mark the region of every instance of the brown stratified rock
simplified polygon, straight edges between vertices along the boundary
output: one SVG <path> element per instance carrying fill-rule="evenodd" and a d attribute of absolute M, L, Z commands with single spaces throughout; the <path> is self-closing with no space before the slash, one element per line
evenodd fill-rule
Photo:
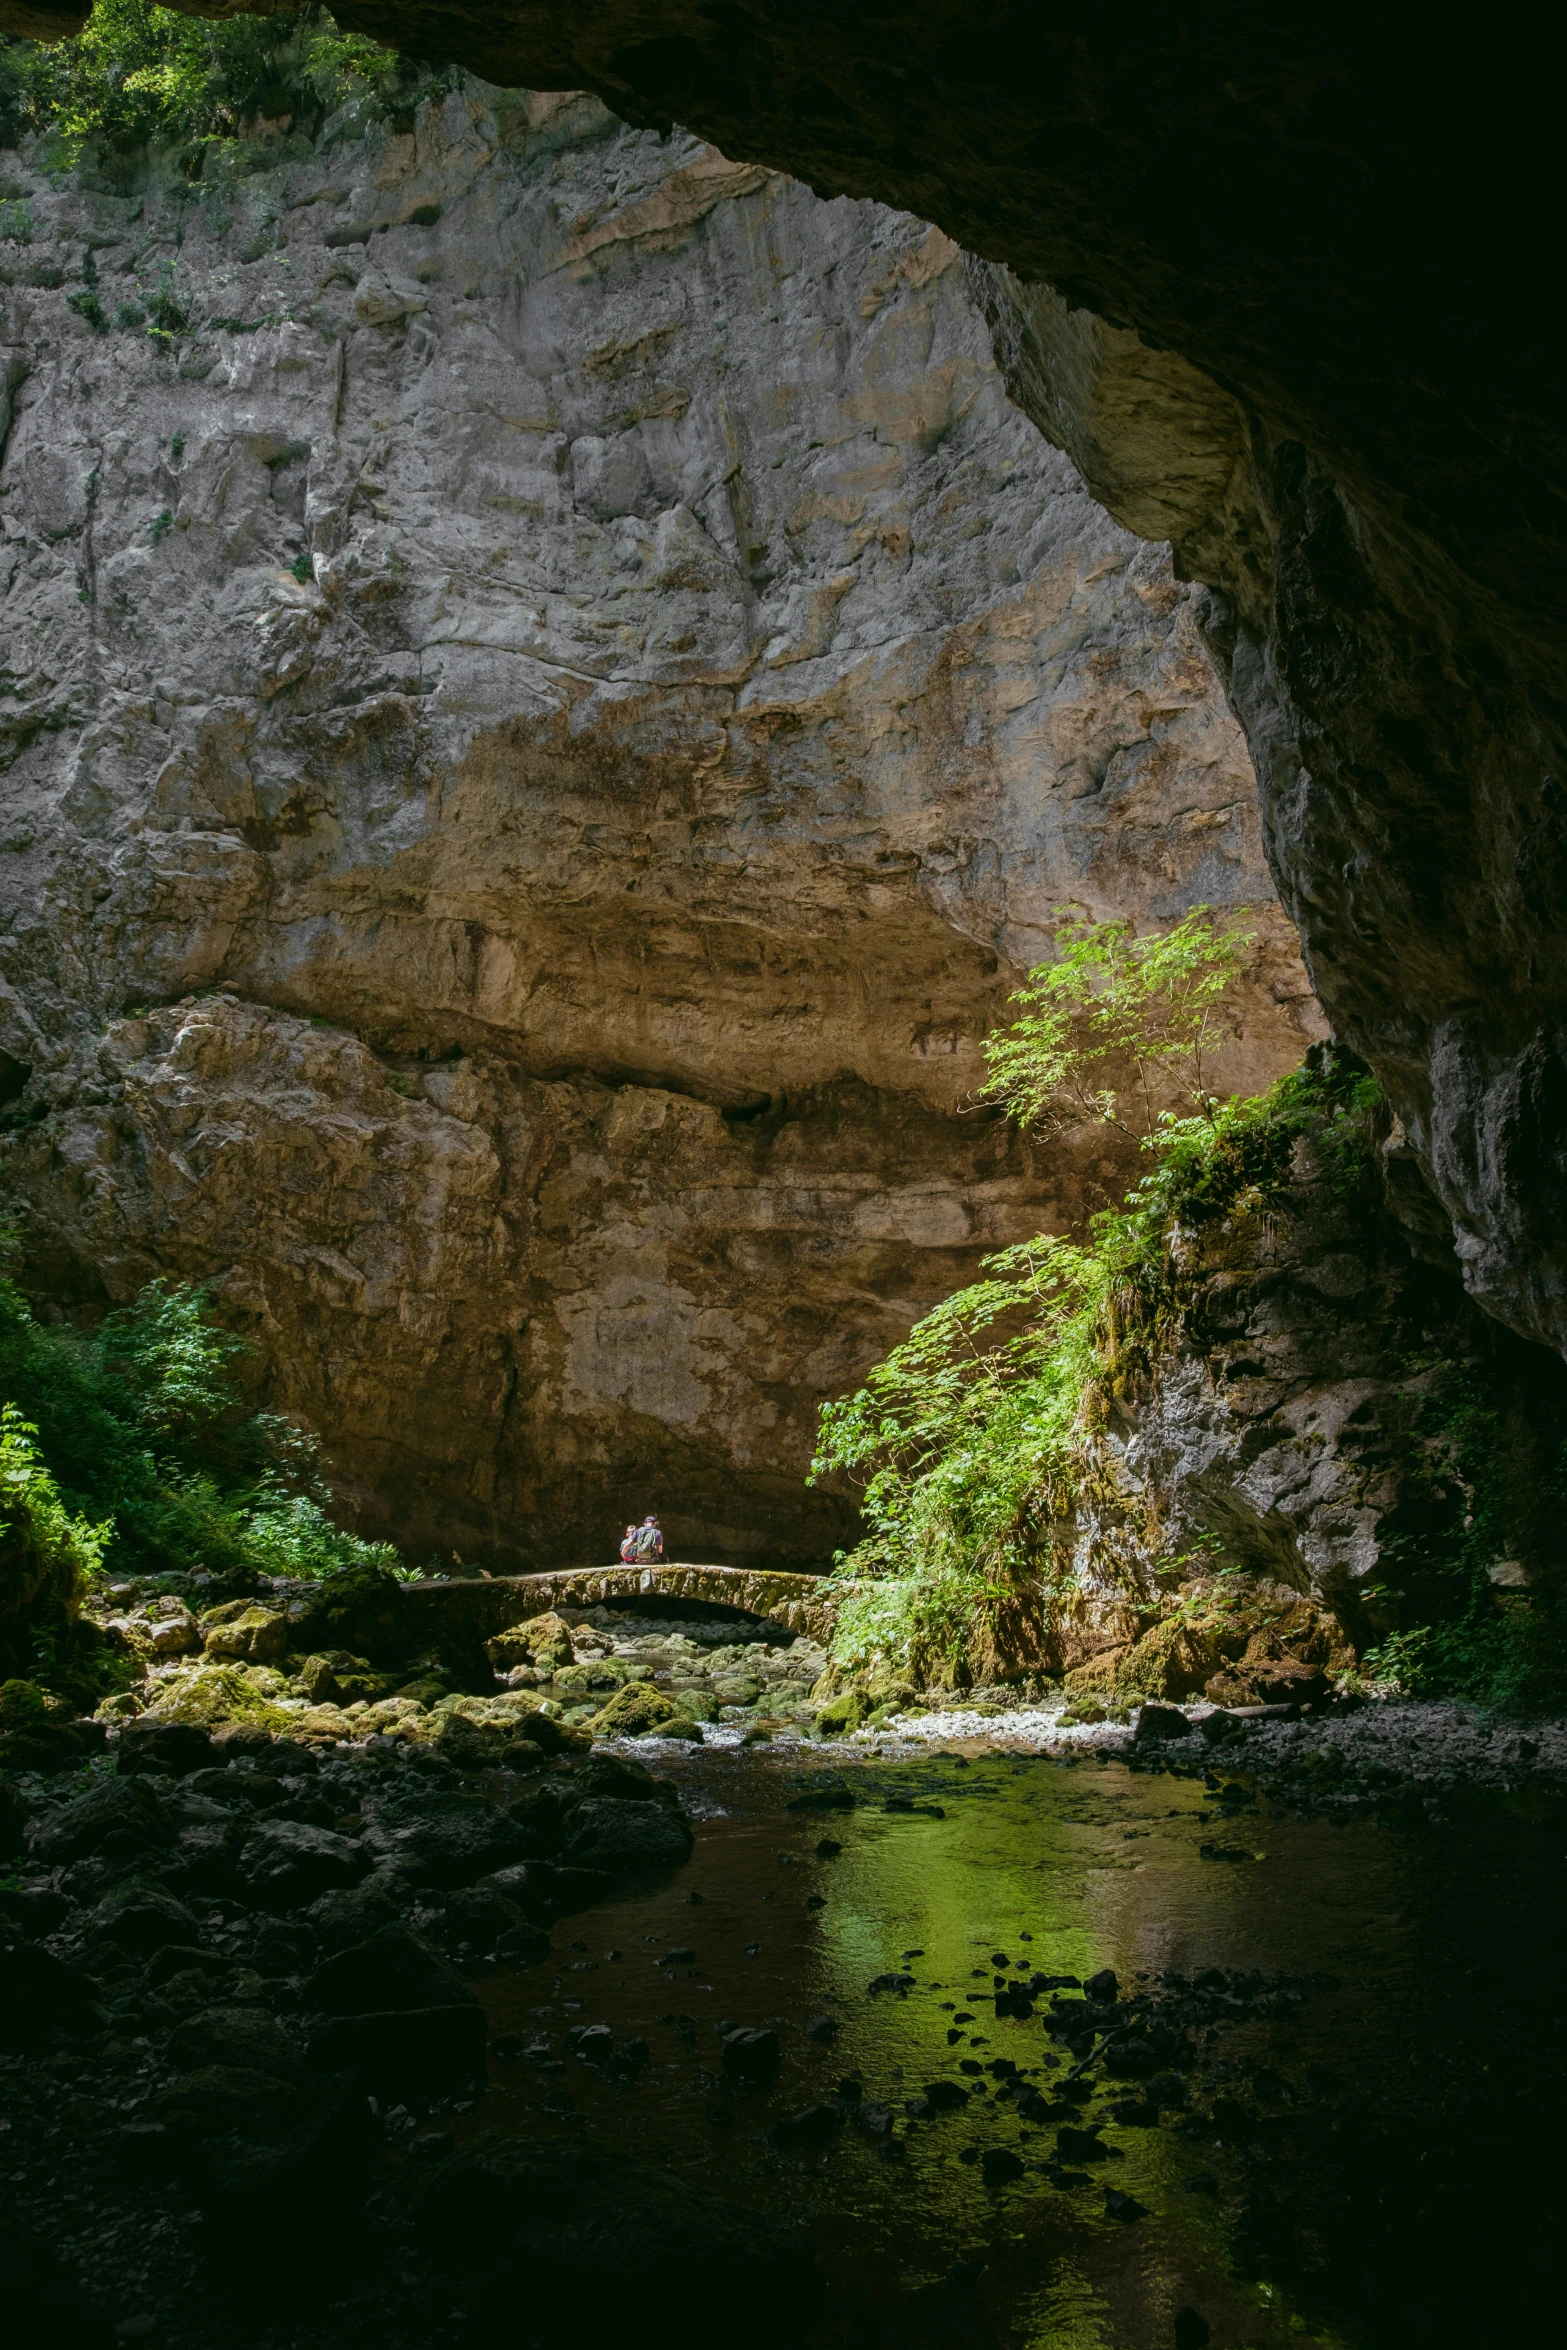
<path fill-rule="evenodd" d="M 133 293 L 142 244 L 178 220 L 177 289 L 194 322 L 175 359 L 141 334 L 98 335 L 45 286 L 10 286 L 6 330 L 25 357 L 4 458 L 6 512 L 32 552 L 4 578 L 10 735 L 0 1076 L 34 1072 L 3 1153 L 37 1261 L 60 1293 L 127 1298 L 152 1274 L 205 1279 L 259 1348 L 265 1397 L 317 1424 L 364 1531 L 494 1565 L 611 1557 L 626 1517 L 657 1507 L 671 1545 L 700 1558 L 823 1563 L 854 1525 L 845 1495 L 804 1485 L 820 1398 L 846 1389 L 988 1250 L 1119 1196 L 1135 1162 L 1106 1128 L 1028 1143 L 970 1105 L 984 1036 L 1020 971 L 1048 951 L 1059 905 L 1160 924 L 1200 899 L 1244 915 L 1259 943 L 1213 1071 L 1218 1085 L 1255 1086 L 1296 1060 L 1319 1021 L 1265 873 L 1249 761 L 1169 557 L 1114 525 L 1008 400 L 957 247 L 921 222 L 617 123 L 592 97 L 508 97 L 471 83 L 431 97 L 407 131 L 380 123 L 240 186 L 227 214 L 146 188 L 134 226 L 121 199 L 8 157 L 31 206 L 33 256 L 84 253 Z M 240 269 L 249 332 L 202 323 L 233 314 Z"/>

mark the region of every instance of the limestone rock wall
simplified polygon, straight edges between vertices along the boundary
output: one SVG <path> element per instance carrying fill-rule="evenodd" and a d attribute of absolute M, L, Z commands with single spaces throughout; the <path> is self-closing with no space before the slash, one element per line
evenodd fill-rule
<path fill-rule="evenodd" d="M 984 1034 L 1064 902 L 1157 922 L 1198 901 L 1247 910 L 1259 942 L 1219 1081 L 1257 1085 L 1296 1060 L 1321 1023 L 1264 870 L 1250 763 L 1167 555 L 1109 522 L 1065 459 L 1009 406 L 959 254 L 923 223 L 618 123 L 593 98 L 507 94 L 469 82 L 401 129 L 344 116 L 308 155 L 221 187 L 157 177 L 98 191 L 6 157 L 10 242 L 0 246 L 0 660 L 0 1090 L 12 1096 L 6 1179 L 61 1300 L 123 1299 L 155 1272 L 209 1280 L 256 1342 L 266 1395 L 319 1425 L 365 1530 L 514 1566 L 607 1555 L 626 1515 L 653 1505 L 688 1555 L 819 1561 L 853 1524 L 845 1498 L 803 1488 L 817 1400 L 845 1388 L 991 1245 L 1077 1220 L 1128 1173 L 1100 1134 L 1029 1146 L 966 1107 Z"/>

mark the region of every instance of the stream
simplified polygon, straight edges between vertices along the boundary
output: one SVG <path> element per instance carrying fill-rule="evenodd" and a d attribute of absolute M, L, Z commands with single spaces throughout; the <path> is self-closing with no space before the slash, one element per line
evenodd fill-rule
<path fill-rule="evenodd" d="M 984 1749 L 862 1762 L 797 1747 L 741 1749 L 655 1750 L 699 1825 L 694 1858 L 665 1885 L 560 1922 L 546 1966 L 479 1984 L 503 2052 L 480 2110 L 447 2126 L 585 2130 L 804 2230 L 830 2283 L 822 2340 L 1132 2350 L 1306 2342 L 1355 2347 L 1513 2342 L 1533 2335 L 1552 2296 L 1566 2046 L 1555 1986 L 1562 1942 L 1567 1821 L 1553 1796 L 1477 1795 L 1436 1832 L 1295 1819 L 1195 1778 Z M 1031 2125 L 1000 2094 L 1009 2065 L 1056 2098 L 1081 2052 L 1048 2035 L 1049 1995 L 1028 2018 L 995 2015 L 994 1982 L 1021 1970 L 1085 1979 L 1112 1967 L 1123 1997 L 1211 1969 L 1269 1982 L 1199 2034 L 1185 2101 L 1134 2123 L 1110 2117 L 1142 2096 L 1136 2082 L 1098 2080 L 1076 2120 L 1103 2123 L 1104 2160 L 1062 2169 L 1053 2120 Z M 891 2107 L 891 2143 L 817 2117 L 827 2143 L 783 2148 L 769 2136 L 778 2120 L 836 2099 Z M 720 2030 L 772 2028 L 782 2050 L 776 2085 L 725 2095 Z M 598 2025 L 649 2050 L 641 2070 L 620 2079 L 575 2054 L 565 2035 Z M 942 2081 L 969 2093 L 927 2119 L 908 2118 L 907 2102 Z M 1001 2147 L 1016 2158 L 1006 2183 L 987 2184 L 984 2154 Z M 415 2165 L 445 2142 L 429 2132 L 404 2158 Z M 853 1809 L 788 1808 L 838 1792 Z"/>

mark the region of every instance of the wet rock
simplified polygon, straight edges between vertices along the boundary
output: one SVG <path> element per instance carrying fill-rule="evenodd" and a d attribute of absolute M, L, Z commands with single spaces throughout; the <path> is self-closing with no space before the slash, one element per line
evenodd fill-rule
<path fill-rule="evenodd" d="M 967 2105 L 970 2093 L 954 2081 L 944 2080 L 926 2084 L 922 2092 L 907 2101 L 907 2109 L 911 2117 L 925 2119 L 953 2112 Z"/>
<path fill-rule="evenodd" d="M 531 1714 L 525 1717 L 477 1719 L 455 1709 L 441 1717 L 433 1739 L 441 1758 L 465 1773 L 512 1767 L 521 1769 L 537 1763 L 547 1753 L 558 1749 L 567 1733 L 543 1715 Z"/>
<path fill-rule="evenodd" d="M 169 2042 L 169 2060 L 178 2069 L 195 2070 L 210 2066 L 234 2067 L 283 2079 L 293 2079 L 300 2072 L 303 2052 L 298 2042 L 264 2009 L 246 2006 L 222 2006 L 207 2009 L 177 2026 Z"/>
<path fill-rule="evenodd" d="M 251 1830 L 244 1846 L 240 1865 L 245 1890 L 257 1905 L 280 1913 L 299 1908 L 328 1891 L 352 1883 L 370 1867 L 370 1856 L 360 1843 L 325 1829 L 287 1819 L 267 1820 Z"/>
<path fill-rule="evenodd" d="M 607 1895 L 617 1882 L 611 1870 L 571 1866 L 551 1862 L 531 1861 L 512 1865 L 483 1881 L 516 1906 L 531 1923 L 542 1924 L 582 1909 Z"/>
<path fill-rule="evenodd" d="M 722 2063 L 725 2079 L 737 2086 L 752 2088 L 768 2085 L 776 2077 L 781 2061 L 781 2047 L 777 2033 L 770 2030 L 742 2027 L 728 2032 L 722 2038 Z"/>
<path fill-rule="evenodd" d="M 810 2019 L 805 2028 L 806 2037 L 816 2043 L 827 2044 L 837 2037 L 840 2027 L 840 2020 L 832 2014 L 822 2014 Z"/>
<path fill-rule="evenodd" d="M 1148 2215 L 1148 2207 L 1131 2194 L 1121 2190 L 1106 2187 L 1104 2191 L 1105 2209 L 1108 2216 L 1130 2224 Z"/>
<path fill-rule="evenodd" d="M 665 1726 L 680 1717 L 678 1708 L 672 1699 L 651 1684 L 638 1682 L 625 1685 L 593 1718 L 591 1728 L 594 1737 L 605 1738 L 620 1736 L 640 1737 L 659 1734 Z"/>
<path fill-rule="evenodd" d="M 847 1811 L 856 1808 L 856 1797 L 846 1785 L 835 1783 L 810 1788 L 790 1800 L 785 1808 L 791 1812 Z"/>
<path fill-rule="evenodd" d="M 854 2105 L 849 2117 L 854 2128 L 873 2140 L 885 2140 L 890 2134 L 894 2125 L 894 2117 L 891 2107 L 882 2102 L 862 2099 Z"/>
<path fill-rule="evenodd" d="M 815 1848 L 816 1856 L 821 1859 L 831 1859 L 841 1856 L 843 1845 L 830 1837 L 819 1840 Z"/>
<path fill-rule="evenodd" d="M 1059 2159 L 1069 2162 L 1097 2162 L 1107 2159 L 1109 2150 L 1099 2142 L 1097 2135 L 1092 2131 L 1073 2126 L 1063 2126 L 1056 2132 L 1056 2148 Z"/>
<path fill-rule="evenodd" d="M 742 2309 L 749 2340 L 795 2341 L 820 2296 L 817 2271 L 799 2236 L 671 2175 L 580 2136 L 537 2137 L 490 2130 L 448 2159 L 420 2196 L 415 2217 L 427 2255 L 460 2276 L 464 2295 L 511 2317 L 521 2277 L 590 2279 L 595 2331 L 631 2329 L 640 2344 L 688 2345 L 694 2332 L 728 2330 Z"/>
<path fill-rule="evenodd" d="M 439 1916 L 432 1930 L 443 1947 L 458 1957 L 499 1960 L 521 1968 L 535 1965 L 550 1953 L 549 1936 L 536 1924 L 529 1922 L 520 1908 L 492 1886 L 475 1886 L 444 1894 L 439 1898 Z"/>
<path fill-rule="evenodd" d="M 1173 2336 L 1174 2350 L 1205 2350 L 1211 2339 L 1211 2326 L 1193 2307 L 1185 2306 L 1175 2313 Z"/>
<path fill-rule="evenodd" d="M 984 2183 L 988 2186 L 1001 2186 L 1024 2175 L 1025 2166 L 1021 2159 L 1009 2149 L 994 2146 L 984 2149 L 980 2159 Z"/>

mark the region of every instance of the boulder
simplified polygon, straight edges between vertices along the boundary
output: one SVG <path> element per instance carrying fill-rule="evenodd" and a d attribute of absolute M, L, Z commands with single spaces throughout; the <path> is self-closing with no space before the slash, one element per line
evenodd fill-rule
<path fill-rule="evenodd" d="M 476 1720 L 464 1712 L 454 1710 L 441 1715 L 433 1742 L 442 1758 L 464 1771 L 484 1771 L 510 1767 L 525 1769 L 539 1763 L 548 1749 L 534 1734 L 532 1716 Z M 547 1731 L 552 1749 L 557 1743 L 557 1725 L 549 1722 Z"/>
<path fill-rule="evenodd" d="M 470 1962 L 493 1958 L 521 1968 L 536 1964 L 549 1954 L 550 1940 L 537 1924 L 530 1923 L 521 1907 L 494 1885 L 466 1887 L 439 1897 L 439 1919 L 431 1929 L 444 1949 Z"/>
<path fill-rule="evenodd" d="M 298 2076 L 303 2055 L 299 2043 L 263 2008 L 247 2006 L 214 2006 L 187 2019 L 175 2028 L 169 2043 L 170 2062 L 178 2069 L 195 2069 L 211 2066 L 234 2067 L 286 2080 Z"/>
<path fill-rule="evenodd" d="M 252 1604 L 233 1613 L 222 1623 L 208 1623 L 203 1637 L 207 1657 L 274 1665 L 280 1661 L 289 1645 L 289 1624 L 284 1612 Z"/>
<path fill-rule="evenodd" d="M 198 1938 L 198 1923 L 187 1907 L 159 1887 L 133 1881 L 114 1888 L 93 1913 L 90 1923 L 91 1934 L 136 1956 L 145 1957 L 172 1944 L 194 1944 Z"/>
<path fill-rule="evenodd" d="M 625 1684 L 593 1718 L 590 1727 L 594 1738 L 623 1736 L 638 1737 L 659 1734 L 666 1724 L 678 1718 L 678 1707 L 665 1693 L 646 1683 Z"/>
<path fill-rule="evenodd" d="M 40 1812 L 29 1824 L 28 1842 L 32 1856 L 47 1867 L 58 1866 L 86 1858 L 98 1858 L 120 1865 L 172 1847 L 178 1834 L 175 1820 L 151 1785 L 141 1780 L 106 1779 L 58 1809 Z"/>
<path fill-rule="evenodd" d="M 361 1844 L 339 1834 L 297 1821 L 273 1819 L 257 1825 L 246 1839 L 240 1862 L 242 1878 L 251 1899 L 259 1906 L 279 1913 L 294 1910 L 336 1887 L 352 1883 L 370 1867 L 370 1857 Z"/>
<path fill-rule="evenodd" d="M 305 2011 L 337 2016 L 475 2004 L 474 1997 L 457 1970 L 419 1935 L 396 1923 L 380 1929 L 363 1942 L 324 1960 L 303 1986 L 301 1997 Z"/>
<path fill-rule="evenodd" d="M 207 1730 L 195 1723 L 170 1720 L 154 1712 L 126 1722 L 120 1730 L 116 1767 L 123 1775 L 150 1770 L 180 1777 L 213 1766 L 217 1755 Z"/>
<path fill-rule="evenodd" d="M 1140 1708 L 1133 1741 L 1138 1744 L 1151 1744 L 1194 1735 L 1194 1726 L 1183 1712 L 1173 1707 L 1156 1703 L 1146 1703 Z"/>
<path fill-rule="evenodd" d="M 478 1795 L 419 1788 L 367 1803 L 364 1842 L 381 1865 L 394 1867 L 414 1883 L 454 1888 L 472 1883 L 529 1854 L 529 1840 L 512 1815 Z"/>
<path fill-rule="evenodd" d="M 318 1897 L 304 1912 L 301 1922 L 308 1923 L 324 1949 L 335 1952 L 363 1942 L 384 1926 L 400 1923 L 420 1897 L 412 1880 L 398 1869 L 380 1866 L 352 1886 L 334 1889 Z"/>
<path fill-rule="evenodd" d="M 591 1799 L 580 1804 L 563 1855 L 569 1862 L 624 1876 L 677 1867 L 689 1857 L 694 1839 L 684 1815 L 667 1810 L 663 1805 L 621 1798 Z"/>
<path fill-rule="evenodd" d="M 821 1706 L 815 1717 L 815 1729 L 819 1736 L 848 1735 L 861 1726 L 873 1708 L 863 1691 L 850 1690 L 833 1697 Z"/>
<path fill-rule="evenodd" d="M 157 1690 L 157 1703 L 140 1719 L 192 1724 L 207 1728 L 223 1722 L 247 1722 L 275 1732 L 291 1728 L 291 1716 L 276 1702 L 286 1691 L 286 1683 L 271 1668 L 232 1663 L 209 1664 L 204 1661 L 185 1670 Z"/>

